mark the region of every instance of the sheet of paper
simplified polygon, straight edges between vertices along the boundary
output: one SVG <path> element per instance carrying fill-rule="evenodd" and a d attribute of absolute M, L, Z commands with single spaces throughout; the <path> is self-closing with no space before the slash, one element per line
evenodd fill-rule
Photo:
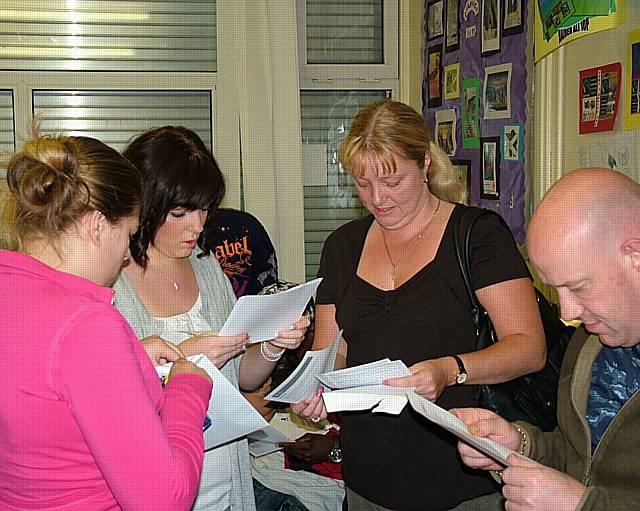
<path fill-rule="evenodd" d="M 272 418 L 268 427 L 253 433 L 248 436 L 249 442 L 249 452 L 255 457 L 270 453 L 282 449 L 277 444 L 280 442 L 293 442 L 307 433 L 319 434 L 324 435 L 332 425 L 327 421 L 322 421 L 326 423 L 326 427 L 310 423 L 303 428 L 296 425 L 294 416 L 289 412 L 277 412 Z"/>
<path fill-rule="evenodd" d="M 340 370 L 328 372 L 317 376 L 318 380 L 326 386 L 332 389 L 342 389 L 361 386 L 377 385 L 381 385 L 384 379 L 411 375 L 411 373 L 405 364 L 400 360 L 390 361 L 389 358 L 373 362 Z"/>
<path fill-rule="evenodd" d="M 257 411 L 211 362 L 204 354 L 187 357 L 192 362 L 207 371 L 213 382 L 213 390 L 207 414 L 213 423 L 204 433 L 205 451 L 234 440 L 266 427 L 268 424 L 265 420 Z M 160 376 L 165 376 L 169 374 L 172 363 L 155 368 Z"/>
<path fill-rule="evenodd" d="M 286 380 L 268 394 L 265 398 L 267 400 L 286 403 L 297 403 L 312 397 L 319 385 L 316 377 L 321 374 L 327 372 L 334 367 L 339 344 L 343 330 L 339 331 L 331 345 L 321 350 L 311 351 L 307 351 L 299 364 Z"/>
<path fill-rule="evenodd" d="M 435 404 L 423 398 L 411 390 L 407 395 L 410 403 L 413 409 L 431 421 L 439 425 L 452 433 L 465 442 L 481 451 L 488 456 L 502 464 L 508 466 L 507 458 L 511 453 L 521 457 L 521 455 L 489 439 L 475 436 L 469 433 L 465 424 L 454 415 Z"/>
<path fill-rule="evenodd" d="M 303 182 L 304 186 L 327 186 L 327 145 L 323 143 L 317 144 L 312 144 L 304 143 L 302 145 L 303 167 Z"/>
<path fill-rule="evenodd" d="M 275 338 L 279 331 L 286 331 L 299 319 L 311 297 L 315 292 L 322 279 L 318 278 L 276 294 L 243 296 L 239 298 L 227 320 L 219 333 L 220 336 L 236 335 L 242 333 L 249 333 L 252 343 L 260 342 Z"/>
<path fill-rule="evenodd" d="M 401 388 L 384 385 L 371 385 L 338 390 L 326 392 L 322 395 L 327 412 L 332 412 L 352 410 L 365 410 L 372 409 L 373 412 L 381 412 L 396 415 L 400 413 L 407 403 L 407 393 L 412 391 L 411 389 Z"/>

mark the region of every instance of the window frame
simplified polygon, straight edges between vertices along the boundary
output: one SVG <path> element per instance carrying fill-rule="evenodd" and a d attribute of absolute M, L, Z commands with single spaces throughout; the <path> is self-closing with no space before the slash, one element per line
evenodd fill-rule
<path fill-rule="evenodd" d="M 381 80 L 399 80 L 399 0 L 383 0 L 383 52 L 384 64 L 310 64 L 306 62 L 307 47 L 306 40 L 306 0 L 296 0 L 296 9 L 298 29 L 298 45 L 300 73 L 300 81 L 317 81 L 330 82 L 337 79 L 349 79 L 364 83 L 371 82 L 378 84 Z"/>

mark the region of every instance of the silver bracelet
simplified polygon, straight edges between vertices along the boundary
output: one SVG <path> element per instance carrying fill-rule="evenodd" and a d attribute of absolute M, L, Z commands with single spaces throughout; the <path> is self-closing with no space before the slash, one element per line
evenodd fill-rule
<path fill-rule="evenodd" d="M 285 350 L 284 348 L 279 352 L 274 352 L 270 350 L 266 347 L 267 341 L 261 343 L 260 353 L 264 359 L 270 362 L 275 362 L 279 360 L 282 356 Z"/>

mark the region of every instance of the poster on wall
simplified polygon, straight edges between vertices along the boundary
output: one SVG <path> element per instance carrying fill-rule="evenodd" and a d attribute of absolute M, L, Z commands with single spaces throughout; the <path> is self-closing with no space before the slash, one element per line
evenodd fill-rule
<path fill-rule="evenodd" d="M 579 96 L 579 134 L 613 130 L 617 114 L 619 101 L 621 73 L 622 69 L 620 62 L 580 71 Z"/>
<path fill-rule="evenodd" d="M 459 30 L 460 26 L 459 19 L 459 0 L 447 0 L 446 4 L 446 49 L 448 53 L 459 49 Z"/>
<path fill-rule="evenodd" d="M 593 18 L 603 16 L 607 16 L 612 12 L 616 11 L 616 2 L 611 0 L 537 0 L 544 38 L 548 41 L 557 33 L 561 30 L 568 28 L 582 21 L 586 18 Z"/>
<path fill-rule="evenodd" d="M 513 35 L 517 33 L 521 33 L 523 30 L 523 0 L 505 0 L 503 28 L 502 33 L 503 37 Z"/>
<path fill-rule="evenodd" d="M 455 99 L 460 97 L 460 63 L 457 63 L 444 67 L 444 80 L 445 84 L 444 89 L 444 97 L 446 100 Z"/>
<path fill-rule="evenodd" d="M 500 198 L 500 137 L 482 137 L 481 142 L 481 197 L 485 199 L 496 200 Z"/>
<path fill-rule="evenodd" d="M 429 96 L 428 105 L 430 108 L 442 106 L 442 90 L 441 86 L 442 82 L 441 76 L 442 72 L 442 45 L 436 45 L 429 48 L 427 72 L 427 77 Z"/>
<path fill-rule="evenodd" d="M 457 148 L 456 133 L 456 120 L 457 118 L 455 109 L 439 110 L 435 112 L 436 126 L 436 139 L 438 144 L 448 156 L 454 156 Z"/>
<path fill-rule="evenodd" d="M 467 190 L 469 197 L 471 192 L 471 160 L 467 160 L 451 159 L 454 171 L 454 178 L 461 183 Z"/>
<path fill-rule="evenodd" d="M 500 35 L 501 17 L 500 0 L 482 0 L 482 13 L 481 17 L 482 21 L 481 34 L 481 52 L 483 57 L 500 51 Z"/>
<path fill-rule="evenodd" d="M 428 11 L 427 16 L 427 38 L 430 40 L 440 37 L 444 34 L 443 15 L 443 10 L 444 0 L 435 0 L 437 1 L 432 1 L 427 4 Z"/>
<path fill-rule="evenodd" d="M 629 33 L 628 46 L 628 62 L 627 66 L 628 70 L 626 82 L 626 95 L 625 116 L 624 125 L 625 129 L 640 129 L 640 28 Z"/>
<path fill-rule="evenodd" d="M 564 10 L 571 9 L 569 0 L 537 0 L 532 2 L 535 10 L 534 33 L 534 39 L 535 63 L 539 62 L 541 59 L 561 46 L 586 36 L 622 25 L 626 20 L 625 9 L 616 9 L 616 3 L 622 3 L 619 1 L 609 1 L 609 8 L 605 15 L 595 15 L 580 16 L 571 19 L 572 24 L 565 27 L 557 13 L 563 11 L 563 3 L 566 4 Z M 548 26 L 547 35 L 552 24 L 556 32 L 547 40 L 543 24 Z M 544 20 L 540 11 L 551 13 L 551 19 L 548 13 Z M 574 1 L 570 4 L 575 7 Z"/>
<path fill-rule="evenodd" d="M 480 78 L 476 77 L 463 80 L 461 108 L 462 133 L 463 149 L 476 149 L 480 147 L 480 126 L 479 103 L 481 83 Z"/>
<path fill-rule="evenodd" d="M 483 97 L 485 119 L 494 119 L 511 118 L 511 83 L 512 63 L 498 65 L 485 68 L 485 73 Z"/>
<path fill-rule="evenodd" d="M 517 162 L 523 162 L 523 145 L 524 127 L 522 123 L 513 123 L 511 124 L 504 124 L 502 132 L 502 153 L 504 161 Z"/>

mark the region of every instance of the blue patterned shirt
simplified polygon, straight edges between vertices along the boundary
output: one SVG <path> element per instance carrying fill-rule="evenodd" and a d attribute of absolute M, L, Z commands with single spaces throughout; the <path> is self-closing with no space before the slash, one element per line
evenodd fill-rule
<path fill-rule="evenodd" d="M 591 430 L 591 444 L 593 453 L 608 426 L 624 404 L 640 387 L 640 344 L 629 348 L 613 348 L 603 347 L 593 365 L 591 383 L 588 398 L 586 418 Z"/>

